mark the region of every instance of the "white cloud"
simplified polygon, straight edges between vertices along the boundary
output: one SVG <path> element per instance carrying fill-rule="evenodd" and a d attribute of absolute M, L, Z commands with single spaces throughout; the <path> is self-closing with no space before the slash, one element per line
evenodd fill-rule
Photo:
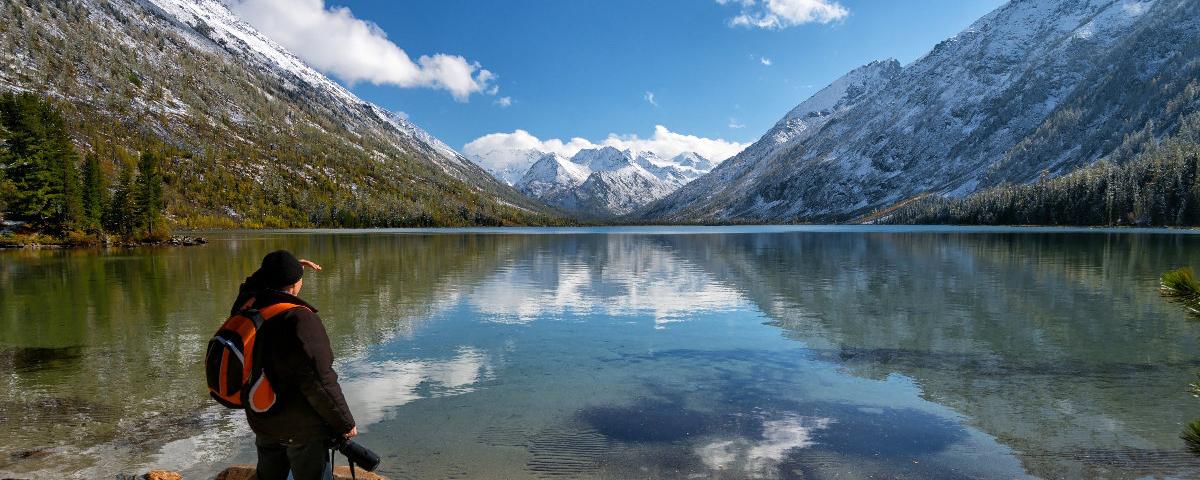
<path fill-rule="evenodd" d="M 620 149 L 630 149 L 636 152 L 650 151 L 664 158 L 670 158 L 684 152 L 693 151 L 711 160 L 722 161 L 736 154 L 750 145 L 721 139 L 712 139 L 673 132 L 661 125 L 656 125 L 654 135 L 649 138 L 641 138 L 636 135 L 623 135 L 611 134 L 599 144 L 603 146 L 610 146 Z"/>
<path fill-rule="evenodd" d="M 728 127 L 734 129 L 738 129 L 745 128 L 745 124 L 737 120 L 736 118 L 730 117 L 729 120 Z"/>
<path fill-rule="evenodd" d="M 496 99 L 493 103 L 498 106 L 502 108 L 507 108 L 513 104 L 512 98 L 508 96 L 504 96 Z"/>
<path fill-rule="evenodd" d="M 656 102 L 655 95 L 654 93 L 650 91 L 646 91 L 644 95 L 644 99 L 649 103 L 654 106 L 658 107 L 658 103 Z"/>
<path fill-rule="evenodd" d="M 527 167 L 531 160 L 525 153 L 532 150 L 547 153 L 556 153 L 568 157 L 585 148 L 596 148 L 597 145 L 583 138 L 573 138 L 565 142 L 559 139 L 541 140 L 524 130 L 518 129 L 511 133 L 494 133 L 482 136 L 466 144 L 462 150 L 464 154 L 492 171 L 500 171 L 515 167 L 520 169 Z"/>
<path fill-rule="evenodd" d="M 629 149 L 637 152 L 650 151 L 664 158 L 670 158 L 684 152 L 693 151 L 711 160 L 722 161 L 741 151 L 750 144 L 676 133 L 661 125 L 656 125 L 653 137 L 642 138 L 635 134 L 620 135 L 613 133 L 601 140 L 594 141 L 579 137 L 575 137 L 568 140 L 554 139 L 542 140 L 526 131 L 518 129 L 511 133 L 494 133 L 482 136 L 466 144 L 463 148 L 463 153 L 492 171 L 497 171 L 529 162 L 527 151 L 534 150 L 546 153 L 555 153 L 569 158 L 583 149 L 611 146 L 623 150 Z"/>
<path fill-rule="evenodd" d="M 760 63 L 765 66 L 771 66 L 773 62 L 770 58 L 764 56 L 760 58 Z"/>
<path fill-rule="evenodd" d="M 450 92 L 456 100 L 464 102 L 474 93 L 497 94 L 496 75 L 461 56 L 445 54 L 422 55 L 413 61 L 406 52 L 391 41 L 377 25 L 355 17 L 347 7 L 326 7 L 324 0 L 223 0 L 235 14 L 318 69 L 332 74 L 349 83 L 364 81 L 380 85 L 393 85 L 405 88 L 419 87 L 441 89 Z"/>
<path fill-rule="evenodd" d="M 741 5 L 741 13 L 729 20 L 732 26 L 740 26 L 773 29 L 785 28 L 810 23 L 828 23 L 843 19 L 849 15 L 849 11 L 835 0 L 716 0 L 720 5 L 735 4 Z"/>

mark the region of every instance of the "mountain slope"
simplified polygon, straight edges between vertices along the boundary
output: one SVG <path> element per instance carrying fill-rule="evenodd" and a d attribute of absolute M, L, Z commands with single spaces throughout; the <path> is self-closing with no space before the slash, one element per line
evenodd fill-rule
<path fill-rule="evenodd" d="M 28 3 L 5 0 L 0 1 L 0 46 L 0 89 L 32 91 L 56 97 L 63 105 L 80 149 L 100 153 L 110 174 L 127 166 L 140 149 L 160 150 L 171 158 L 167 182 L 168 210 L 176 224 L 187 226 L 224 225 L 269 226 L 329 225 L 377 226 L 542 223 L 552 220 L 542 206 L 500 182 L 403 117 L 362 101 L 241 21 L 216 0 L 86 0 Z"/>
<path fill-rule="evenodd" d="M 739 195 L 756 176 L 748 170 L 782 151 L 811 137 L 830 121 L 843 115 L 852 107 L 878 90 L 900 72 L 901 68 L 896 60 L 874 62 L 855 69 L 833 82 L 793 109 L 770 130 L 751 146 L 712 169 L 710 173 L 687 185 L 662 200 L 655 202 L 638 212 L 640 216 L 669 219 L 682 222 L 711 218 L 714 212 L 703 210 L 709 205 L 720 202 L 721 198 Z M 685 158 L 680 160 L 695 163 L 695 159 Z"/>
<path fill-rule="evenodd" d="M 1060 175 L 1109 155 L 1118 160 L 1130 158 L 1145 142 L 1176 131 L 1180 117 L 1198 108 L 1197 74 L 1200 70 L 1200 2 L 1183 0 L 1029 0 L 1006 3 L 958 35 L 937 45 L 930 53 L 899 71 L 890 81 L 802 141 L 754 161 L 728 165 L 640 212 L 644 219 L 686 221 L 846 221 L 924 193 L 960 196 L 1004 182 L 1030 182 L 1043 174 Z M 713 187 L 712 193 L 701 192 L 701 185 Z"/>

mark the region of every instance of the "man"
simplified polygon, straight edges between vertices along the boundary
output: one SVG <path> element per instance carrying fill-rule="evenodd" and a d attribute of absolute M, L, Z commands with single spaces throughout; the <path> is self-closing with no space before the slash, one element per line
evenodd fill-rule
<path fill-rule="evenodd" d="M 326 480 L 332 478 L 329 451 L 330 441 L 338 436 L 352 439 L 358 432 L 338 382 L 338 377 L 332 367 L 333 356 L 328 336 L 316 309 L 298 297 L 303 283 L 303 271 L 306 267 L 318 271 L 322 268 L 311 261 L 298 259 L 288 251 L 279 250 L 265 256 L 259 269 L 245 280 L 232 307 L 232 314 L 251 307 L 259 309 L 278 303 L 290 303 L 302 306 L 281 313 L 264 322 L 257 335 L 256 356 L 276 393 L 276 404 L 266 413 L 246 412 L 248 423 L 256 435 L 257 462 L 257 478 L 261 480 L 286 480 L 290 471 L 295 480 Z"/>

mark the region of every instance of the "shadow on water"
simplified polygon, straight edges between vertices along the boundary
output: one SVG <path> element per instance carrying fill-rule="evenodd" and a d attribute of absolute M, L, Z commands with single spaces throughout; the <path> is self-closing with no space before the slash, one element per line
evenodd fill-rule
<path fill-rule="evenodd" d="M 949 478 L 962 477 L 935 465 L 914 465 L 913 460 L 930 457 L 967 438 L 966 430 L 955 420 L 911 408 L 801 400 L 783 373 L 799 369 L 804 356 L 741 350 L 707 351 L 688 349 L 627 356 L 629 361 L 669 360 L 683 362 L 712 372 L 711 387 L 698 394 L 678 391 L 669 386 L 646 384 L 644 390 L 651 393 L 628 404 L 594 405 L 578 412 L 575 419 L 586 429 L 597 432 L 611 443 L 625 447 L 622 459 L 637 466 L 627 468 L 643 472 L 668 472 L 668 476 L 689 472 L 710 471 L 738 479 L 739 475 L 766 476 L 773 478 L 819 478 L 843 465 L 859 462 L 890 466 L 892 473 L 911 470 L 916 478 Z M 756 366 L 757 375 L 746 375 L 734 362 L 745 362 Z M 725 464 L 737 460 L 737 468 Z"/>
<path fill-rule="evenodd" d="M 590 407 L 580 412 L 578 417 L 608 439 L 623 442 L 635 443 L 680 441 L 703 435 L 727 431 L 730 427 L 730 416 L 694 410 L 685 407 L 681 399 L 677 397 L 669 399 L 641 398 L 629 405 L 619 406 L 610 405 Z"/>
<path fill-rule="evenodd" d="M 0 350 L 0 367 L 4 367 L 18 373 L 29 373 L 44 370 L 78 367 L 83 357 L 83 348 L 78 346 L 52 348 L 38 347 L 12 348 Z"/>
<path fill-rule="evenodd" d="M 870 365 L 876 367 L 898 367 L 934 370 L 969 371 L 973 376 L 982 377 L 992 376 L 1007 377 L 1015 374 L 1030 375 L 1059 376 L 1079 378 L 1127 377 L 1131 375 L 1148 374 L 1200 367 L 1200 360 L 1187 360 L 1144 363 L 1119 363 L 1095 361 L 1089 362 L 1072 360 L 1040 361 L 1035 359 L 1003 357 L 990 354 L 976 353 L 944 352 L 899 348 L 860 348 L 843 346 L 838 349 L 811 349 L 812 358 L 847 365 Z"/>

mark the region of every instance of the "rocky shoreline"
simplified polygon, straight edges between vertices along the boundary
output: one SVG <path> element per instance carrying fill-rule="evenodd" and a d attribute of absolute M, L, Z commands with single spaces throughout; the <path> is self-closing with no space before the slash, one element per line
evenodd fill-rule
<path fill-rule="evenodd" d="M 182 236 L 173 236 L 168 239 L 155 241 L 125 241 L 105 239 L 99 242 L 83 243 L 70 243 L 52 239 L 46 242 L 44 238 L 32 238 L 28 241 L 17 240 L 9 242 L 0 241 L 0 249 L 63 249 L 86 248 L 125 248 L 148 247 L 166 247 L 197 246 L 207 244 L 208 240 L 204 237 Z"/>
<path fill-rule="evenodd" d="M 216 476 L 216 480 L 256 480 L 256 470 L 254 465 L 234 465 L 224 470 Z M 335 466 L 333 473 L 333 480 L 388 480 L 384 477 L 358 468 L 352 474 L 348 466 Z M 162 470 L 152 470 L 142 475 L 118 475 L 116 480 L 184 480 L 183 476 L 177 472 Z"/>

